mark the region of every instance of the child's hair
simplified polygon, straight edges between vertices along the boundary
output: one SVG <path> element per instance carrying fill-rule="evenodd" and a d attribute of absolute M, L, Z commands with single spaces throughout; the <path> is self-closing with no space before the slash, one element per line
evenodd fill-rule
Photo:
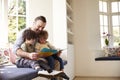
<path fill-rule="evenodd" d="M 36 32 L 33 31 L 29 29 L 28 29 L 24 31 L 23 36 L 24 42 L 27 38 L 27 40 L 36 39 L 37 35 L 36 37 Z"/>
<path fill-rule="evenodd" d="M 48 37 L 48 32 L 45 30 L 43 30 L 39 32 L 38 35 L 38 39 L 37 39 L 39 43 L 39 39 L 42 38 L 47 39 Z"/>

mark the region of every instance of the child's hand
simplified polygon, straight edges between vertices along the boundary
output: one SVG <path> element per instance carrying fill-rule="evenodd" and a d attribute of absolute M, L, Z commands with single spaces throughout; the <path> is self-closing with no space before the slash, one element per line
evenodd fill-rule
<path fill-rule="evenodd" d="M 62 50 L 59 50 L 57 54 L 57 56 L 60 56 L 62 52 Z"/>

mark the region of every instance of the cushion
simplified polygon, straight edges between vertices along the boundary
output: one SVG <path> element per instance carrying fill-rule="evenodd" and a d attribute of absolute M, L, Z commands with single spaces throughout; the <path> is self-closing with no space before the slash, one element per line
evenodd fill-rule
<path fill-rule="evenodd" d="M 9 54 L 6 50 L 5 48 L 0 48 L 0 65 L 5 64 L 3 63 L 9 62 Z"/>
<path fill-rule="evenodd" d="M 14 64 L 17 57 L 14 53 L 13 55 L 11 48 L 0 48 L 0 64 L 3 64 L 9 62 Z"/>
<path fill-rule="evenodd" d="M 101 57 L 95 58 L 95 61 L 108 61 L 112 60 L 112 61 L 116 60 L 120 61 L 120 57 L 118 56 L 114 56 L 112 57 Z"/>
<path fill-rule="evenodd" d="M 33 70 L 35 69 L 29 68 L 22 68 L 8 67 L 0 67 L 0 80 L 30 80 L 38 76 L 37 73 L 37 71 Z"/>
<path fill-rule="evenodd" d="M 113 56 L 117 56 L 116 49 L 119 47 L 104 47 L 104 50 L 103 48 L 105 55 L 105 57 Z"/>

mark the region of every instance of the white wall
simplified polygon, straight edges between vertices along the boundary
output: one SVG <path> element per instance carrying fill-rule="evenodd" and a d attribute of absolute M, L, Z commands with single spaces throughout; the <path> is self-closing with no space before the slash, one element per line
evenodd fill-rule
<path fill-rule="evenodd" d="M 75 47 L 75 75 L 78 76 L 107 76 L 116 77 L 120 76 L 120 61 L 95 61 L 95 54 L 100 52 L 96 52 L 100 50 L 100 35 L 99 22 L 98 5 L 98 0 L 73 0 L 74 4 L 74 31 L 75 35 L 74 39 Z"/>
<path fill-rule="evenodd" d="M 46 25 L 45 29 L 47 29 L 49 34 L 49 38 L 50 42 L 53 42 L 53 39 L 51 35 L 53 35 L 52 31 L 53 33 L 53 19 L 52 15 L 53 17 L 52 12 L 52 1 L 50 0 L 29 0 L 29 6 L 28 15 L 29 17 L 28 18 L 29 22 L 28 20 L 29 25 L 32 25 L 34 18 L 41 15 L 46 17 L 47 21 L 47 25 Z"/>
<path fill-rule="evenodd" d="M 52 0 L 53 2 L 53 17 L 52 15 L 53 19 L 53 31 L 54 43 L 56 46 L 57 47 L 63 49 L 67 48 L 67 31 L 66 33 L 67 29 L 66 25 L 67 27 L 66 16 L 66 4 L 65 0 Z"/>
<path fill-rule="evenodd" d="M 48 40 L 55 45 L 56 45 L 56 47 L 64 49 L 64 48 L 68 48 L 66 47 L 67 45 L 67 40 L 65 40 L 67 36 L 65 35 L 68 34 L 64 32 L 66 32 L 66 9 L 65 0 L 29 0 L 28 16 L 29 16 L 28 18 L 29 22 L 28 20 L 29 25 L 32 25 L 34 18 L 40 15 L 41 15 L 45 16 L 47 20 L 47 24 L 45 28 L 46 29 L 47 29 L 49 34 L 49 38 Z"/>

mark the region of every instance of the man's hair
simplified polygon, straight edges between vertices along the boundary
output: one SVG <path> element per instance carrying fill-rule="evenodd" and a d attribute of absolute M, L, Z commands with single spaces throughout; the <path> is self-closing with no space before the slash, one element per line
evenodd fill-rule
<path fill-rule="evenodd" d="M 37 35 L 36 37 L 36 32 L 35 32 L 30 29 L 28 29 L 23 32 L 23 36 L 22 36 L 25 42 L 26 38 L 27 40 L 36 39 Z"/>
<path fill-rule="evenodd" d="M 40 20 L 46 23 L 47 22 L 45 17 L 43 16 L 39 16 L 35 18 L 34 21 L 37 22 L 35 21 Z"/>

